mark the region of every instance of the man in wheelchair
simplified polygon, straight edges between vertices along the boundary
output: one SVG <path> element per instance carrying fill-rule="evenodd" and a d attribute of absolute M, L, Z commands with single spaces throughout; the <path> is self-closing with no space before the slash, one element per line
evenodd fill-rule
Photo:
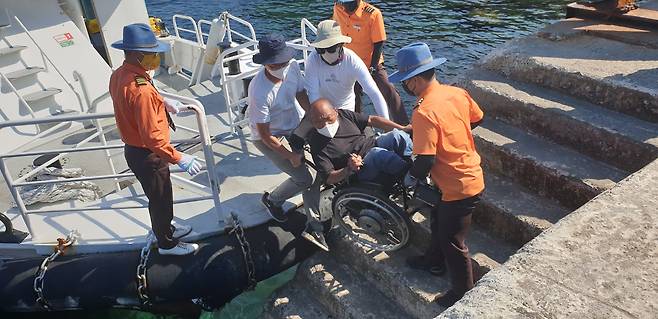
<path fill-rule="evenodd" d="M 306 141 L 309 145 L 318 174 L 327 184 L 332 185 L 345 180 L 353 175 L 360 181 L 375 182 L 381 182 L 394 178 L 399 178 L 405 174 L 410 164 L 410 158 L 412 154 L 412 144 L 410 136 L 406 132 L 411 130 L 411 125 L 403 126 L 379 116 L 370 116 L 342 109 L 335 109 L 327 99 L 319 99 L 312 104 L 310 110 L 293 134 L 291 146 L 294 151 L 300 151 Z M 379 136 L 366 135 L 366 127 L 374 127 L 388 132 Z"/>
<path fill-rule="evenodd" d="M 412 151 L 412 141 L 407 131 L 411 130 L 411 125 L 403 126 L 379 116 L 369 116 L 342 109 L 335 109 L 327 99 L 320 99 L 312 103 L 309 111 L 291 135 L 290 146 L 294 152 L 303 152 L 304 145 L 308 143 L 317 172 L 317 176 L 326 184 L 333 185 L 350 180 L 375 183 L 389 186 L 403 177 L 410 166 Z M 366 127 L 374 127 L 388 132 L 377 137 L 366 132 Z"/>

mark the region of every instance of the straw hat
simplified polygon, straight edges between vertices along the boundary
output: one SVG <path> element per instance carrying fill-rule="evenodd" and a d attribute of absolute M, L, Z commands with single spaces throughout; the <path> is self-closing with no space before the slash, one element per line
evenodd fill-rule
<path fill-rule="evenodd" d="M 309 45 L 316 48 L 328 48 L 335 45 L 339 43 L 351 43 L 352 39 L 349 37 L 342 34 L 339 24 L 333 20 L 324 20 L 318 24 L 317 31 L 317 35 L 315 41 Z"/>

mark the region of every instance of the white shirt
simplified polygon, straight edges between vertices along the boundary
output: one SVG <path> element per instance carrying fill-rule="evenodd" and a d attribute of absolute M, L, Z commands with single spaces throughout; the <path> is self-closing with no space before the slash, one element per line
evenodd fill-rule
<path fill-rule="evenodd" d="M 247 111 L 251 130 L 252 140 L 259 140 L 261 139 L 256 126 L 257 123 L 269 123 L 271 134 L 274 136 L 285 136 L 292 132 L 298 125 L 303 116 L 304 112 L 296 99 L 296 94 L 304 90 L 304 78 L 297 62 L 293 60 L 285 74 L 283 81 L 275 84 L 266 77 L 264 67 L 257 73 L 250 83 L 248 90 L 248 109 Z"/>
<path fill-rule="evenodd" d="M 305 68 L 306 89 L 311 103 L 321 98 L 326 98 L 338 109 L 346 109 L 351 111 L 355 111 L 355 99 L 354 86 L 357 81 L 362 87 L 364 92 L 369 96 L 373 103 L 377 114 L 389 120 L 387 104 L 363 61 L 350 49 L 344 48 L 344 56 L 341 62 L 332 66 L 323 61 L 317 52 L 312 52 L 306 61 Z"/>

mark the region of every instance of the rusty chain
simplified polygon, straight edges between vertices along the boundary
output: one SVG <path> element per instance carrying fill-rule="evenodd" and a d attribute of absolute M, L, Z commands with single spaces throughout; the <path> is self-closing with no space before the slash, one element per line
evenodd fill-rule
<path fill-rule="evenodd" d="M 53 246 L 54 252 L 43 260 L 35 276 L 33 284 L 33 289 L 37 296 L 36 303 L 46 310 L 52 310 L 52 307 L 47 300 L 44 293 L 44 286 L 45 276 L 49 266 L 57 257 L 64 254 L 67 248 L 74 244 L 79 236 L 79 234 L 75 229 L 68 234 L 66 238 L 57 238 L 58 245 Z"/>
<path fill-rule="evenodd" d="M 252 257 L 250 245 L 246 238 L 244 234 L 244 230 L 237 216 L 234 212 L 231 212 L 231 225 L 232 229 L 228 233 L 235 233 L 237 239 L 240 245 L 243 255 L 245 265 L 247 269 L 248 285 L 246 290 L 253 290 L 256 286 L 257 282 L 255 272 L 255 264 Z"/>
<path fill-rule="evenodd" d="M 137 286 L 137 293 L 139 298 L 143 305 L 150 305 L 150 297 L 148 296 L 147 271 L 147 266 L 149 258 L 151 252 L 151 248 L 155 242 L 154 234 L 150 231 L 146 238 L 146 242 L 145 246 L 141 249 L 140 254 L 140 260 L 137 267 L 137 272 L 136 276 L 138 285 Z"/>

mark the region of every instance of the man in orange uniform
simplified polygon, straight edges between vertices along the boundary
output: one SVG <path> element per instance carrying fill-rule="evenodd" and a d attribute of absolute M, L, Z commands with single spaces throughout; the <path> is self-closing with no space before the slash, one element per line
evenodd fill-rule
<path fill-rule="evenodd" d="M 200 170 L 201 166 L 194 156 L 178 152 L 170 143 L 169 127 L 176 129 L 167 111 L 174 113 L 183 110 L 179 102 L 163 98 L 154 87 L 147 71 L 157 69 L 160 64 L 159 53 L 169 51 L 169 45 L 157 40 L 150 27 L 145 24 L 131 24 L 123 28 L 123 39 L 112 44 L 113 48 L 124 50 L 125 58 L 124 64 L 112 73 L 109 89 L 113 102 L 116 121 L 122 140 L 125 144 L 124 153 L 128 165 L 139 181 L 149 201 L 149 211 L 153 232 L 156 236 L 160 255 L 184 255 L 192 253 L 198 249 L 198 245 L 181 242 L 177 239 L 192 231 L 188 225 L 175 227 L 171 224 L 173 217 L 173 199 L 172 186 L 170 178 L 169 163 L 177 164 L 191 175 L 197 174 Z"/>
<path fill-rule="evenodd" d="M 484 189 L 483 171 L 480 165 L 480 157 L 476 150 L 471 130 L 483 120 L 483 113 L 476 102 L 463 89 L 439 83 L 435 77 L 435 67 L 445 62 L 445 58 L 434 59 L 426 43 L 415 43 L 404 47 L 397 52 L 396 57 L 399 71 L 390 76 L 392 82 L 401 82 L 406 92 L 419 98 L 412 114 L 413 140 L 413 152 L 416 157 L 404 183 L 410 186 L 414 185 L 414 180 L 425 180 L 428 173 L 441 192 L 441 200 L 437 204 L 431 214 L 431 244 L 425 255 L 410 258 L 406 261 L 410 267 L 425 270 L 437 276 L 444 274 L 446 264 L 451 276 L 452 288 L 437 301 L 443 306 L 449 307 L 473 287 L 473 276 L 471 262 L 465 240 L 470 227 L 472 214 L 479 201 L 479 195 Z"/>
<path fill-rule="evenodd" d="M 399 124 L 404 125 L 408 124 L 409 120 L 397 90 L 388 80 L 388 76 L 383 65 L 383 47 L 386 40 L 386 35 L 382 13 L 379 9 L 361 0 L 351 1 L 337 0 L 333 8 L 333 19 L 340 25 L 342 34 L 352 38 L 352 42 L 344 45 L 352 50 L 361 58 L 368 68 L 376 84 L 387 103 L 389 110 L 390 119 Z M 357 82 L 355 87 L 356 102 L 355 111 L 360 114 L 362 104 L 361 97 L 363 89 Z"/>

